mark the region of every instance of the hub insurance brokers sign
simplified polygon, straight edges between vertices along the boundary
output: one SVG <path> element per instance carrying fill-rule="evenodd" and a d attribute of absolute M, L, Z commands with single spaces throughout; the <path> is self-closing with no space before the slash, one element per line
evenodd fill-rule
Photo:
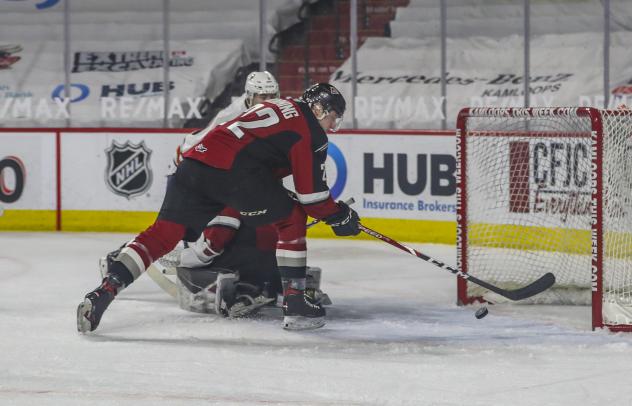
<path fill-rule="evenodd" d="M 328 182 L 335 200 L 345 200 L 352 197 L 356 200 L 354 208 L 363 217 L 451 221 L 455 221 L 455 180 L 454 135 L 434 135 L 430 136 L 385 134 L 381 135 L 347 134 L 330 134 L 327 165 Z"/>

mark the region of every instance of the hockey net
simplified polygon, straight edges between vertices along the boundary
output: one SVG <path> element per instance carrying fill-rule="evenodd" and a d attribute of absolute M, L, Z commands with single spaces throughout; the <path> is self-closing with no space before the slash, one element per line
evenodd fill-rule
<path fill-rule="evenodd" d="M 529 283 L 547 272 L 552 272 L 556 277 L 555 287 L 527 301 L 536 304 L 592 304 L 593 328 L 605 326 L 613 330 L 632 330 L 632 114 L 628 111 L 613 111 L 588 108 L 481 108 L 461 110 L 458 118 L 457 173 L 458 267 L 463 271 L 505 288 L 515 288 Z M 461 305 L 480 301 L 499 302 L 500 298 L 467 281 L 458 279 L 458 300 Z"/>

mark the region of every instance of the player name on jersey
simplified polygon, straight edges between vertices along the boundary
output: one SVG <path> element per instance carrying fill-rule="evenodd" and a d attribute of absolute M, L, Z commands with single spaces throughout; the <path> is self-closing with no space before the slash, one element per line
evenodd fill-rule
<path fill-rule="evenodd" d="M 269 100 L 269 102 L 274 104 L 279 107 L 284 118 L 288 119 L 294 117 L 298 117 L 299 113 L 298 112 L 292 103 L 287 100 L 277 99 L 275 100 Z"/>

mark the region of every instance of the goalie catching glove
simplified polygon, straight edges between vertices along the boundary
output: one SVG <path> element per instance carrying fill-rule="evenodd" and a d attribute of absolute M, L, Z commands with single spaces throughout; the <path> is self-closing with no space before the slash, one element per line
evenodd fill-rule
<path fill-rule="evenodd" d="M 354 236 L 360 233 L 359 224 L 360 220 L 358 214 L 343 201 L 338 201 L 337 204 L 340 209 L 338 212 L 324 219 L 325 222 L 332 227 L 332 229 L 337 236 Z"/>

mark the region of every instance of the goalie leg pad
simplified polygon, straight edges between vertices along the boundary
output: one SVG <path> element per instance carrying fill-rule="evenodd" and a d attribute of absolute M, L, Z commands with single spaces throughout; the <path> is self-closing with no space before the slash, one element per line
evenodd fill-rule
<path fill-rule="evenodd" d="M 320 289 L 321 276 L 322 272 L 321 268 L 317 267 L 309 267 L 308 265 L 306 272 L 306 284 L 305 295 L 312 303 L 322 305 L 332 305 L 332 302 L 328 295 Z"/>
<path fill-rule="evenodd" d="M 184 310 L 201 313 L 216 313 L 215 302 L 216 298 L 217 278 L 221 271 L 204 268 L 192 269 L 177 267 L 176 274 L 177 297 L 179 306 Z"/>
<path fill-rule="evenodd" d="M 306 288 L 320 289 L 321 276 L 322 272 L 321 268 L 317 267 L 312 267 L 308 266 L 306 269 Z"/>
<path fill-rule="evenodd" d="M 215 309 L 215 313 L 227 317 L 229 316 L 229 310 L 236 301 L 236 287 L 238 280 L 238 276 L 233 273 L 221 273 L 217 275 L 215 304 L 214 302 Z"/>
<path fill-rule="evenodd" d="M 202 313 L 214 313 L 224 317 L 235 318 L 245 317 L 254 315 L 260 308 L 272 302 L 275 298 L 269 298 L 263 295 L 262 288 L 251 284 L 240 282 L 238 273 L 216 267 L 214 268 L 177 268 L 177 278 L 176 282 L 178 289 L 177 295 L 179 306 L 184 310 Z"/>
<path fill-rule="evenodd" d="M 308 266 L 306 269 L 305 292 L 305 296 L 310 302 L 314 304 L 327 306 L 333 304 L 329 296 L 320 289 L 320 285 L 322 272 L 322 269 L 318 267 L 312 267 Z M 289 279 L 283 279 L 283 290 L 285 291 L 288 287 Z"/>

